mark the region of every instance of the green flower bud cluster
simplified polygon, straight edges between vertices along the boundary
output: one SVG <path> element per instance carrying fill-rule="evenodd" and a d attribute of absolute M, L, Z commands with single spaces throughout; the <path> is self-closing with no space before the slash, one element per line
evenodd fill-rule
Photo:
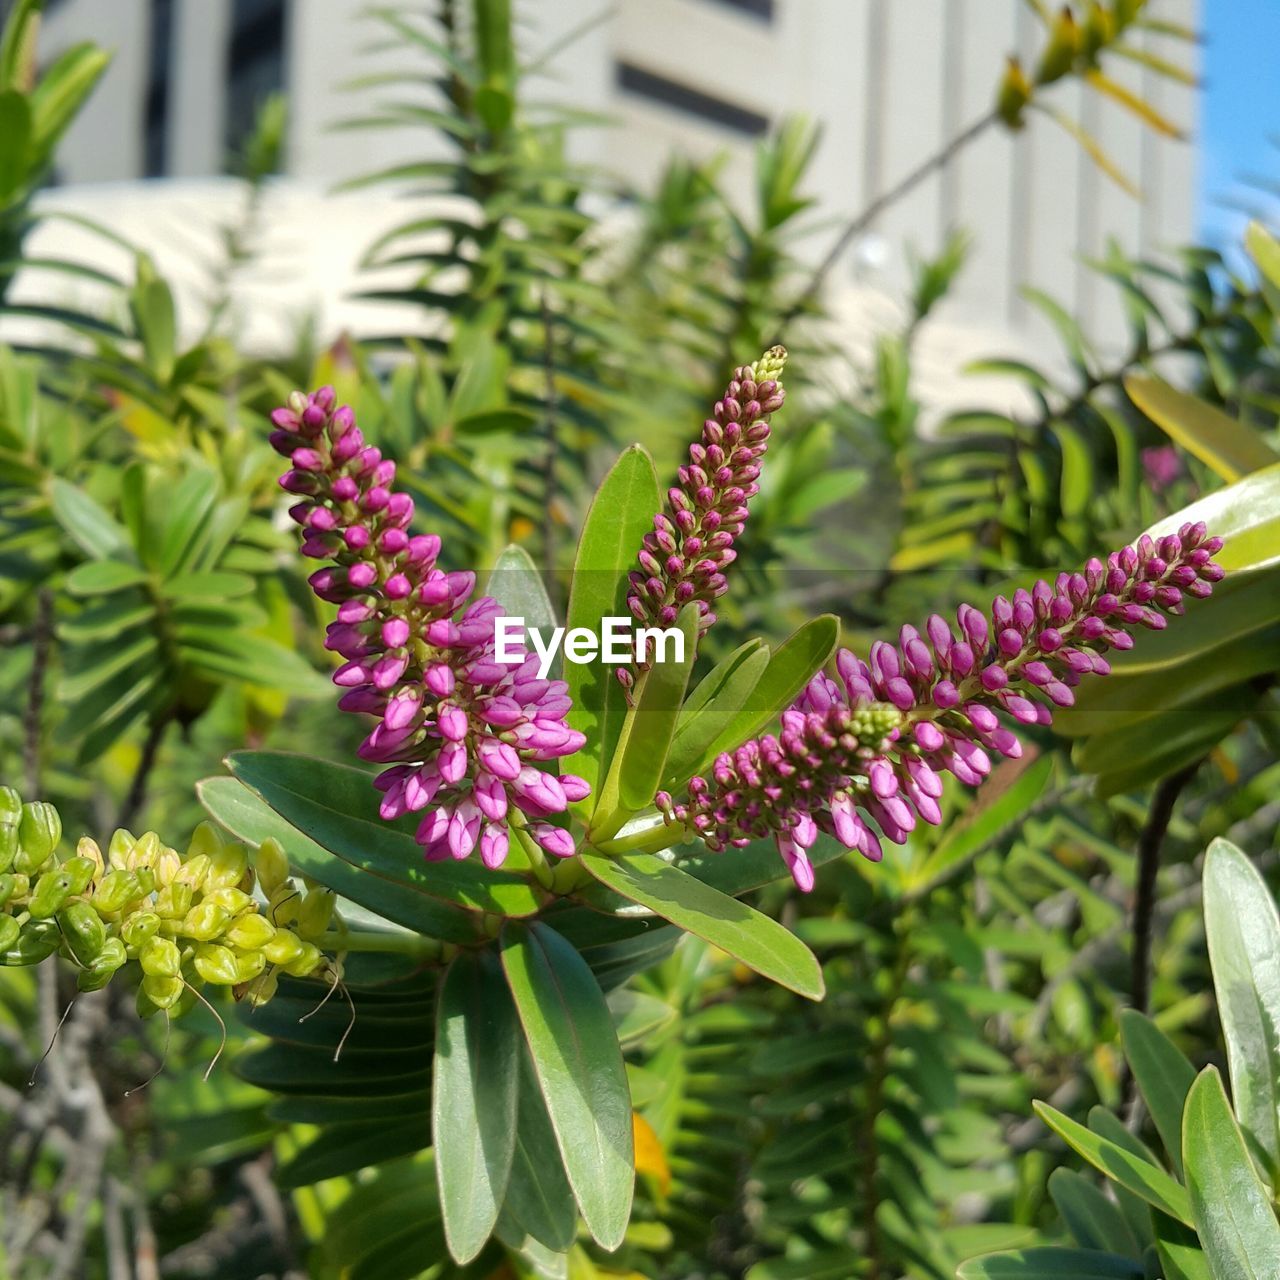
<path fill-rule="evenodd" d="M 57 856 L 63 828 L 55 807 L 43 802 L 23 802 L 15 790 L 0 787 L 0 965 L 30 965 L 58 952 L 77 966 L 81 991 L 101 989 L 127 962 L 136 961 L 142 973 L 137 1002 L 142 1017 L 165 1009 L 179 1014 L 195 1002 L 201 984 L 232 987 L 235 996 L 259 1005 L 273 996 L 280 974 L 337 979 L 337 964 L 323 955 L 318 944 L 333 918 L 334 894 L 323 887 L 295 885 L 282 846 L 269 839 L 258 849 L 256 876 L 246 845 L 226 841 L 210 822 L 197 827 L 184 855 L 164 845 L 153 831 L 138 837 L 121 828 L 111 837 L 105 856 L 94 839 L 82 837 L 72 857 Z M 253 894 L 259 886 L 266 904 Z"/>

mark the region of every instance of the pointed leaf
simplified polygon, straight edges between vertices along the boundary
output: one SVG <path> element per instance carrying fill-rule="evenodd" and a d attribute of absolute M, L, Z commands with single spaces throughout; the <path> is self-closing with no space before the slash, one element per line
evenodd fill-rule
<path fill-rule="evenodd" d="M 1183 1157 L 1196 1227 L 1215 1280 L 1272 1280 L 1280 1274 L 1280 1229 L 1270 1197 L 1257 1174 L 1225 1094 L 1217 1068 L 1209 1067 L 1198 1077 L 1188 1096 L 1184 1121 Z"/>
<path fill-rule="evenodd" d="M 1127 1009 L 1120 1013 L 1121 1036 L 1125 1055 L 1175 1172 L 1181 1176 L 1182 1118 L 1187 1093 L 1195 1079 L 1195 1070 L 1187 1059 L 1157 1025 L 1137 1010 Z"/>
<path fill-rule="evenodd" d="M 568 1178 L 589 1231 L 600 1245 L 609 1251 L 620 1246 L 629 1220 L 634 1180 L 634 1157 L 630 1100 L 624 1066 L 607 1004 L 593 975 L 577 951 L 546 925 L 507 924 L 502 933 L 502 961 Z"/>
<path fill-rule="evenodd" d="M 593 853 L 582 854 L 583 865 L 603 884 L 681 928 L 711 943 L 762 975 L 810 999 L 820 999 L 824 993 L 822 971 L 814 955 L 785 926 L 652 855 L 638 854 L 611 858 Z"/>

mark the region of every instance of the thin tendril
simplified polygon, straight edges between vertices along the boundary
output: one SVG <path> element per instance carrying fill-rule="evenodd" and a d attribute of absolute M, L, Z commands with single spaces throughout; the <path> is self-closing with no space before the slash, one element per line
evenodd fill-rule
<path fill-rule="evenodd" d="M 225 1022 L 212 1004 L 194 987 L 183 978 L 183 984 L 195 997 L 208 1008 L 221 1028 L 221 1039 L 219 1047 L 202 1078 L 206 1083 L 210 1076 L 226 1047 L 228 1035 Z"/>
<path fill-rule="evenodd" d="M 124 1091 L 123 1097 L 127 1098 L 145 1088 L 156 1079 L 166 1065 L 170 1042 L 172 1022 L 169 1012 L 166 1008 L 164 1011 L 166 1031 L 159 1063 L 153 1072 L 140 1084 Z"/>
<path fill-rule="evenodd" d="M 57 1037 L 76 1003 L 76 999 L 72 999 L 67 1006 L 57 1024 L 48 1045 L 34 1066 L 30 1077 L 26 1087 L 30 1088 L 34 1086 L 40 1068 L 53 1050 Z"/>

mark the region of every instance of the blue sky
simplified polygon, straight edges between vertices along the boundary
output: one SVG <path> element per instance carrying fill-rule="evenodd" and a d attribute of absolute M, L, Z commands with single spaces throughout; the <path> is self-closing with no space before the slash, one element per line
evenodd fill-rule
<path fill-rule="evenodd" d="M 1244 215 L 1220 208 L 1216 201 L 1233 190 L 1247 194 L 1237 183 L 1242 174 L 1259 173 L 1280 184 L 1280 0 L 1202 0 L 1201 24 L 1207 36 L 1203 68 L 1205 88 L 1201 106 L 1201 145 L 1198 220 L 1202 235 L 1212 241 L 1234 237 Z M 1280 199 L 1273 199 L 1273 208 L 1280 207 Z"/>

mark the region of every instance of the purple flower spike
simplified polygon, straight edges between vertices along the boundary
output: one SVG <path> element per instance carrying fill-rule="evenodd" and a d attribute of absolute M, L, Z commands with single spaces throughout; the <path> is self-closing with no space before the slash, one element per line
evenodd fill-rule
<path fill-rule="evenodd" d="M 428 860 L 461 859 L 478 852 L 486 867 L 500 867 L 509 849 L 508 818 L 513 807 L 530 820 L 532 837 L 558 857 L 575 852 L 570 833 L 545 822 L 590 790 L 584 780 L 569 774 L 561 781 L 535 766 L 578 751 L 585 738 L 564 723 L 570 704 L 565 683 L 537 679 L 537 657 L 523 652 L 515 665 L 496 661 L 495 622 L 502 608 L 488 597 L 471 600 L 475 575 L 438 569 L 439 537 L 405 534 L 415 511 L 410 495 L 393 491 L 395 464 L 365 444 L 350 408 L 336 406 L 332 387 L 307 395 L 296 393 L 272 415 L 271 444 L 292 463 L 280 485 L 303 499 L 290 507 L 290 515 L 304 530 L 303 552 L 331 562 L 308 579 L 317 595 L 340 606 L 325 645 L 345 659 L 332 678 L 344 691 L 341 709 L 380 718 L 358 750 L 362 758 L 390 765 L 377 779 L 383 819 L 423 812 L 416 837 Z"/>
<path fill-rule="evenodd" d="M 772 835 L 798 887 L 807 893 L 813 886 L 813 868 L 805 852 L 819 828 L 873 861 L 880 858 L 880 843 L 865 819 L 872 819 L 885 839 L 903 844 L 918 821 L 940 823 L 941 773 L 950 772 L 966 785 L 978 785 L 992 769 L 992 756 L 1018 757 L 1023 747 L 998 712 L 1016 724 L 1049 725 L 1050 705 L 1070 706 L 1082 674 L 1107 674 L 1111 669 L 1099 650 L 1133 646 L 1129 628 L 1159 629 L 1184 609 L 1184 595 L 1207 596 L 1224 571 L 1211 560 L 1223 543 L 1198 522 L 1157 543 L 1148 538 L 1076 573 L 995 599 L 987 617 L 966 603 L 957 611 L 958 634 L 936 614 L 921 632 L 903 627 L 899 647 L 877 641 L 866 662 L 844 649 L 836 657 L 838 681 L 820 672 L 782 717 L 780 733 L 753 740 L 716 760 L 710 781 L 696 776 L 688 782 L 688 802 L 677 803 L 664 792 L 655 799 L 663 813 L 695 831 L 713 852 Z"/>
<path fill-rule="evenodd" d="M 737 555 L 732 546 L 744 529 L 750 499 L 759 492 L 760 461 L 767 449 L 770 415 L 782 406 L 785 394 L 780 380 L 787 352 L 777 345 L 752 366 L 738 367 L 711 417 L 705 421 L 700 440 L 690 446 L 688 464 L 678 469 L 679 484 L 669 490 L 667 509 L 654 516 L 654 530 L 645 535 L 638 557 L 639 568 L 631 573 L 627 608 L 641 624 L 665 628 L 673 626 L 683 605 L 695 600 L 699 605 L 701 636 L 715 623 L 714 601 L 728 589 L 726 571 Z M 629 685 L 633 672 L 624 667 L 618 669 L 618 678 Z"/>

